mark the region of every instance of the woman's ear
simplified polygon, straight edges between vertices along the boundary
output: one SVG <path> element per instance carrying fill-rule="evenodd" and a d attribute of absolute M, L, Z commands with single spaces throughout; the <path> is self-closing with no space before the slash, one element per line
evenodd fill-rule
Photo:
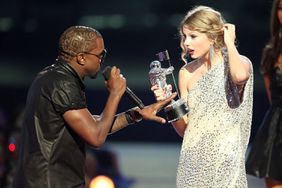
<path fill-rule="evenodd" d="M 210 46 L 213 46 L 215 43 L 215 39 L 214 38 L 210 38 L 209 40 L 210 44 Z"/>

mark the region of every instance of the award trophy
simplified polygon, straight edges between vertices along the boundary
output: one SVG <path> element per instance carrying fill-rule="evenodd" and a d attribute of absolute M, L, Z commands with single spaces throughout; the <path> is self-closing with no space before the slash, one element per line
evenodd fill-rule
<path fill-rule="evenodd" d="M 153 61 L 150 65 L 149 78 L 151 85 L 157 85 L 165 91 L 165 98 L 169 98 L 172 94 L 171 90 L 166 82 L 166 76 L 168 75 L 172 75 L 174 86 L 177 91 L 177 88 L 173 74 L 174 67 L 170 65 L 170 61 L 167 49 L 166 51 L 157 54 L 159 61 L 157 60 Z M 166 117 L 169 123 L 176 121 L 185 115 L 188 114 L 189 111 L 187 103 L 182 99 L 181 99 L 178 94 L 178 100 L 172 100 L 171 103 L 164 107 L 164 111 L 166 115 Z M 169 64 L 169 68 L 162 68 L 160 63 L 166 60 Z M 179 93 L 178 90 L 177 93 Z"/>

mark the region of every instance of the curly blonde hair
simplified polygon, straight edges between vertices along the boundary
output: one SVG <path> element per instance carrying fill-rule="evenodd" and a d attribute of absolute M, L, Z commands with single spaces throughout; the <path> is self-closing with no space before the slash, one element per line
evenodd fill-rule
<path fill-rule="evenodd" d="M 181 40 L 180 41 L 180 45 L 182 49 L 181 57 L 184 62 L 187 63 L 186 57 L 187 51 L 184 44 L 185 38 L 183 31 L 183 28 L 187 28 L 190 30 L 192 30 L 207 34 L 208 38 L 214 41 L 214 45 L 213 46 L 215 50 L 219 50 L 225 46 L 224 44 L 224 40 L 222 28 L 225 23 L 225 21 L 222 16 L 220 12 L 217 11 L 210 7 L 204 6 L 196 6 L 191 10 L 189 11 L 181 22 L 179 28 L 179 32 Z"/>

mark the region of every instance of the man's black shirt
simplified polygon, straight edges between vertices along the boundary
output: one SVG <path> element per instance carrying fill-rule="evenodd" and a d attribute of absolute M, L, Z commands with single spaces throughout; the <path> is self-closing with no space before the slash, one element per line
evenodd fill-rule
<path fill-rule="evenodd" d="M 69 110 L 87 108 L 85 94 L 84 85 L 78 75 L 72 67 L 62 60 L 58 60 L 56 63 L 43 69 L 37 76 L 30 87 L 27 98 L 22 130 L 20 158 L 18 162 L 17 171 L 13 183 L 13 188 L 57 188 L 84 187 L 85 142 L 67 125 L 63 118 L 63 114 Z"/>

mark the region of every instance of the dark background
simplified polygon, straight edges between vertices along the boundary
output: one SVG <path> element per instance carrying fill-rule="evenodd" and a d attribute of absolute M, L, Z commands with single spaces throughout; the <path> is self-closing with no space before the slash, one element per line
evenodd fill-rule
<path fill-rule="evenodd" d="M 24 107 L 27 90 L 37 72 L 54 61 L 57 51 L 57 42 L 60 35 L 67 27 L 74 25 L 84 25 L 94 27 L 102 33 L 108 53 L 105 64 L 118 66 L 127 80 L 128 86 L 147 104 L 154 102 L 154 98 L 148 80 L 149 63 L 156 59 L 155 53 L 168 49 L 172 64 L 176 69 L 174 73 L 177 78 L 177 72 L 183 64 L 180 60 L 180 51 L 178 33 L 178 24 L 188 10 L 194 6 L 200 4 L 210 6 L 222 12 L 223 16 L 227 21 L 236 25 L 238 48 L 241 54 L 248 56 L 253 63 L 255 73 L 254 104 L 252 138 L 258 127 L 268 106 L 262 78 L 258 70 L 261 55 L 261 51 L 269 36 L 269 19 L 272 0 L 238 0 L 234 1 L 218 0 L 144 0 L 140 1 L 126 0 L 122 1 L 108 0 L 101 1 L 93 0 L 11 0 L 0 2 L 0 84 L 1 90 L 0 95 L 1 121 L 11 126 L 20 110 Z M 108 140 L 119 141 L 177 142 L 182 142 L 170 124 L 161 125 L 144 121 L 108 137 Z M 89 109 L 94 115 L 102 112 L 108 94 L 101 75 L 95 80 L 85 79 Z M 134 106 L 124 97 L 119 108 L 119 113 Z"/>

